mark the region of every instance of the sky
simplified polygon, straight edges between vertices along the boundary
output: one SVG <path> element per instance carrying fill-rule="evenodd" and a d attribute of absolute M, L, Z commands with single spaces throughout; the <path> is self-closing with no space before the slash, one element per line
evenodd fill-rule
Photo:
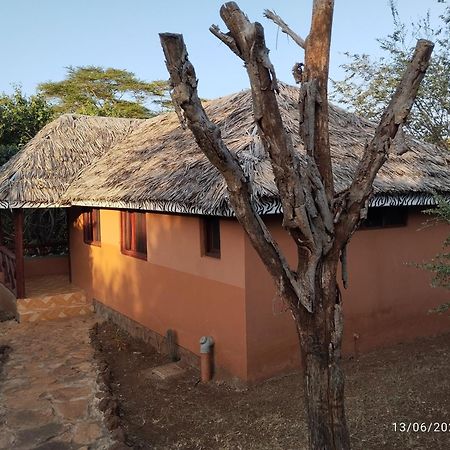
<path fill-rule="evenodd" d="M 2 22 L 0 29 L 0 59 L 3 63 L 0 72 L 0 92 L 11 93 L 14 85 L 20 85 L 26 94 L 34 94 L 39 82 L 63 80 L 66 66 L 98 65 L 132 71 L 140 78 L 148 81 L 168 78 L 158 35 L 159 31 L 183 33 L 190 57 L 199 79 L 199 95 L 204 98 L 214 98 L 248 88 L 247 77 L 241 61 L 207 29 L 212 24 L 218 24 L 224 32 L 226 29 L 218 14 L 223 1 L 207 0 L 0 0 L 0 15 Z M 335 10 L 331 54 L 330 78 L 341 79 L 344 73 L 338 66 L 346 61 L 344 52 L 381 55 L 376 38 L 386 36 L 393 29 L 388 0 L 335 0 Z M 251 20 L 262 22 L 266 31 L 266 42 L 279 79 L 292 84 L 291 67 L 303 59 L 303 51 L 277 29 L 275 25 L 263 17 L 264 8 L 273 9 L 302 37 L 306 37 L 310 22 L 312 0 L 242 0 L 237 2 Z M 403 21 L 408 23 L 424 16 L 429 9 L 434 20 L 444 7 L 435 0 L 398 0 L 398 10 Z"/>

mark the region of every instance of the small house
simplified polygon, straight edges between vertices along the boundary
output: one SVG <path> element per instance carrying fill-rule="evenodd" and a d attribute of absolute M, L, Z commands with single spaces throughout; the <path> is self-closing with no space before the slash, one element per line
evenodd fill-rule
<path fill-rule="evenodd" d="M 183 130 L 174 112 L 143 120 L 64 115 L 43 128 L 0 172 L 0 206 L 5 214 L 12 209 L 16 233 L 9 247 L 0 247 L 3 275 L 2 298 L 10 298 L 20 320 L 39 320 L 87 313 L 91 307 L 162 349 L 168 329 L 174 331 L 181 357 L 197 365 L 200 337 L 211 336 L 214 340 L 214 363 L 217 376 L 254 382 L 298 369 L 300 362 L 298 342 L 291 314 L 276 293 L 275 287 L 230 208 L 225 181 L 198 148 L 189 130 Z M 414 266 L 435 256 L 448 234 L 448 226 L 440 223 L 424 226 L 427 218 L 422 211 L 434 204 L 434 193 L 450 195 L 450 153 L 408 137 L 406 148 L 395 150 L 376 178 L 367 219 L 353 237 L 348 249 L 349 288 L 343 291 L 345 326 L 343 352 L 350 354 L 450 330 L 448 317 L 427 313 L 433 308 L 449 300 L 448 290 L 430 287 L 430 274 Z M 237 156 L 254 186 L 254 205 L 294 265 L 297 253 L 281 225 L 281 208 L 269 161 L 258 137 L 252 113 L 249 90 L 205 103 L 206 112 L 221 128 L 224 141 Z M 330 135 L 336 191 L 347 188 L 366 143 L 374 133 L 374 124 L 331 105 L 330 110 Z M 24 221 L 31 210 L 66 210 L 68 237 L 66 256 L 27 256 L 23 237 Z M 297 89 L 283 84 L 278 98 L 284 122 L 300 155 L 304 151 L 298 134 Z"/>

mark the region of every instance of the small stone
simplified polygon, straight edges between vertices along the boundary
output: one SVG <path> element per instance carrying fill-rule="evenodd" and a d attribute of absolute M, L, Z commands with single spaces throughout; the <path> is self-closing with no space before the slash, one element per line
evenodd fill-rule
<path fill-rule="evenodd" d="M 185 374 L 185 369 L 179 365 L 176 361 L 175 363 L 170 363 L 150 369 L 150 372 L 148 369 L 143 371 L 144 378 L 150 375 L 154 375 L 163 380 L 176 377 Z"/>
<path fill-rule="evenodd" d="M 110 415 L 110 416 L 105 417 L 104 421 L 106 426 L 108 429 L 109 430 L 113 430 L 119 427 L 120 425 L 120 421 L 118 417 L 114 415 Z"/>
<path fill-rule="evenodd" d="M 112 401 L 111 398 L 107 397 L 104 397 L 98 404 L 98 406 L 99 410 L 103 412 L 107 410 L 110 405 L 111 401 Z"/>

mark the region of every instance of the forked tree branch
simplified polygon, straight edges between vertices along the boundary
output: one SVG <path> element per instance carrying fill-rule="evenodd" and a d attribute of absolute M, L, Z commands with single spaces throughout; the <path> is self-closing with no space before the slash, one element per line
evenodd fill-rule
<path fill-rule="evenodd" d="M 386 108 L 376 129 L 374 136 L 371 141 L 365 148 L 354 177 L 349 189 L 340 196 L 338 208 L 345 210 L 347 214 L 341 214 L 338 209 L 339 220 L 336 229 L 336 233 L 342 243 L 347 241 L 360 220 L 360 211 L 368 199 L 372 191 L 372 186 L 378 172 L 388 157 L 391 145 L 399 129 L 406 121 L 417 94 L 418 89 L 428 67 L 434 44 L 426 40 L 418 40 L 412 59 L 406 69 L 400 82 L 389 104 Z"/>
<path fill-rule="evenodd" d="M 299 300 L 307 311 L 312 312 L 312 304 L 308 301 L 287 262 L 261 219 L 255 210 L 251 198 L 251 185 L 234 154 L 228 149 L 221 137 L 220 129 L 209 120 L 201 104 L 197 91 L 197 81 L 195 71 L 189 59 L 182 35 L 169 33 L 161 33 L 160 38 L 166 60 L 166 65 L 170 75 L 171 83 L 173 89 L 171 94 L 173 102 L 182 109 L 188 126 L 192 132 L 200 148 L 211 162 L 223 175 L 227 184 L 230 201 L 237 218 L 244 228 L 256 250 L 272 276 L 280 292 L 293 302 Z"/>
<path fill-rule="evenodd" d="M 302 48 L 305 49 L 306 45 L 306 41 L 291 29 L 282 18 L 273 11 L 266 9 L 264 12 L 264 16 L 275 23 L 280 28 L 282 32 L 289 36 L 294 42 Z"/>
<path fill-rule="evenodd" d="M 229 46 L 231 50 L 244 60 L 250 82 L 252 94 L 253 111 L 259 134 L 265 149 L 270 159 L 283 210 L 283 224 L 288 230 L 298 245 L 304 245 L 311 252 L 318 248 L 322 249 L 327 243 L 317 241 L 327 236 L 331 223 L 329 219 L 331 214 L 328 210 L 323 188 L 313 159 L 306 165 L 301 166 L 290 137 L 285 130 L 276 97 L 277 84 L 274 70 L 268 55 L 269 52 L 265 44 L 263 28 L 259 23 L 251 23 L 235 2 L 228 2 L 221 7 L 220 14 L 229 31 L 226 35 L 213 26 L 213 33 Z M 310 204 L 317 200 L 322 203 L 318 208 L 319 213 L 312 218 L 308 210 Z M 313 222 L 321 222 L 317 225 L 328 232 L 323 234 L 315 233 Z"/>

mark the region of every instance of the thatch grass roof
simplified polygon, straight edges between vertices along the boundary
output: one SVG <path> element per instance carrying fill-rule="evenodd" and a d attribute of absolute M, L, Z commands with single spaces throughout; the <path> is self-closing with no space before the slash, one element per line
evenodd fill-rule
<path fill-rule="evenodd" d="M 32 142 L 34 147 L 42 150 L 38 160 L 29 144 L 18 158 L 9 164 L 9 172 L 16 170 L 19 161 L 23 181 L 18 182 L 9 193 L 9 197 L 25 200 L 36 197 L 37 183 L 31 181 L 37 175 L 42 177 L 43 167 L 50 167 L 61 176 L 55 190 L 49 183 L 48 188 L 39 198 L 52 200 L 52 191 L 66 204 L 188 213 L 231 215 L 225 182 L 218 172 L 209 162 L 197 146 L 189 130 L 182 129 L 175 114 L 169 113 L 143 121 L 128 121 L 128 125 L 121 119 L 84 118 L 87 128 L 76 133 L 56 134 L 56 141 L 41 132 Z M 374 185 L 373 205 L 404 204 L 431 204 L 433 192 L 450 192 L 450 154 L 431 145 L 408 139 L 409 151 L 401 156 L 392 155 L 379 174 Z M 221 127 L 224 140 L 230 149 L 236 153 L 249 177 L 253 180 L 255 205 L 261 213 L 280 212 L 280 207 L 269 161 L 258 137 L 252 114 L 250 91 L 242 92 L 207 102 L 205 107 L 210 118 Z M 366 141 L 373 136 L 374 124 L 331 105 L 330 114 L 330 133 L 336 190 L 341 191 L 348 186 Z M 279 100 L 286 129 L 290 132 L 298 151 L 302 153 L 302 145 L 298 135 L 297 88 L 282 85 Z M 81 168 L 61 168 L 78 158 L 78 151 L 84 162 Z M 4 182 L 7 178 L 3 169 L 0 175 L 0 199 L 4 198 Z M 88 158 L 94 152 L 96 157 Z"/>
<path fill-rule="evenodd" d="M 68 202 L 61 199 L 69 186 L 85 167 L 95 162 L 106 153 L 109 148 L 119 143 L 139 124 L 139 120 L 105 118 L 66 114 L 53 121 L 42 129 L 25 147 L 0 169 L 0 207 L 39 207 L 62 206 Z"/>

